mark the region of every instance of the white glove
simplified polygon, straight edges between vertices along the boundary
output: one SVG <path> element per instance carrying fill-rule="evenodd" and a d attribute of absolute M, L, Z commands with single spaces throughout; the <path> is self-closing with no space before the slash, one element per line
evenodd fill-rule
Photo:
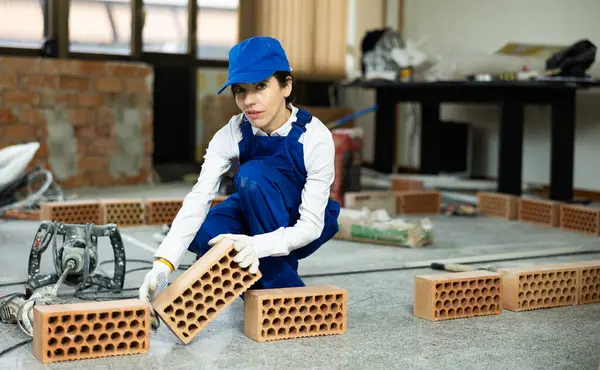
<path fill-rule="evenodd" d="M 157 297 L 168 285 L 168 277 L 171 272 L 171 268 L 165 263 L 158 261 L 154 261 L 152 270 L 147 273 L 145 277 L 142 285 L 139 289 L 139 299 L 149 303 Z"/>
<path fill-rule="evenodd" d="M 246 235 L 236 234 L 221 234 L 209 241 L 208 244 L 212 247 L 224 238 L 231 239 L 234 243 L 234 248 L 238 253 L 234 256 L 233 261 L 237 263 L 242 268 L 250 267 L 248 271 L 252 274 L 256 274 L 258 272 L 259 262 L 259 253 L 255 244 L 255 239 Z"/>

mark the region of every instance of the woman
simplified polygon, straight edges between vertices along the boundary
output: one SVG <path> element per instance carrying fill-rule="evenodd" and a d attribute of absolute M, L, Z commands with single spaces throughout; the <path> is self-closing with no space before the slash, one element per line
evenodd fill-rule
<path fill-rule="evenodd" d="M 335 148 L 331 133 L 322 122 L 308 113 L 293 106 L 294 82 L 290 73 L 291 68 L 283 48 L 277 40 L 269 37 L 253 37 L 234 46 L 229 53 L 229 77 L 219 93 L 229 86 L 242 113 L 234 117 L 216 133 L 209 144 L 197 183 L 186 197 L 165 238 L 156 252 L 152 270 L 147 274 L 139 291 L 140 299 L 150 301 L 167 286 L 168 275 L 177 268 L 185 251 L 189 250 L 201 256 L 224 237 L 231 239 L 237 252 L 234 260 L 254 274 L 260 269 L 262 277 L 252 289 L 263 289 L 305 286 L 297 272 L 298 260 L 307 257 L 337 233 L 340 204 L 328 198 L 334 178 L 334 160 Z M 241 165 L 235 177 L 236 192 L 221 203 L 210 209 L 211 203 L 219 187 L 221 177 L 237 158 Z"/>

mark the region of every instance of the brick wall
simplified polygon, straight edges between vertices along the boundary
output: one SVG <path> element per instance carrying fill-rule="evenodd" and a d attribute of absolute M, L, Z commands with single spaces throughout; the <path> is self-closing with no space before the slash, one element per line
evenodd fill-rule
<path fill-rule="evenodd" d="M 123 184 L 146 183 L 150 181 L 152 170 L 153 132 L 152 90 L 153 70 L 148 65 L 122 62 L 103 62 L 38 58 L 0 57 L 0 148 L 11 145 L 36 141 L 40 142 L 40 148 L 32 164 L 41 166 L 52 171 L 55 179 L 63 188 L 70 188 L 94 186 L 101 187 Z"/>

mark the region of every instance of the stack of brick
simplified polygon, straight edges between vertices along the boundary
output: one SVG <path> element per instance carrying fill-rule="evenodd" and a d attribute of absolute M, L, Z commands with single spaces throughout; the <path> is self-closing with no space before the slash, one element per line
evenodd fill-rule
<path fill-rule="evenodd" d="M 116 62 L 103 62 L 38 58 L 0 57 L 0 148 L 30 142 L 40 142 L 40 148 L 30 165 L 39 165 L 53 172 L 55 181 L 65 189 L 90 186 L 102 187 L 123 184 L 148 183 L 152 173 L 153 131 L 152 87 L 153 69 L 143 64 Z"/>

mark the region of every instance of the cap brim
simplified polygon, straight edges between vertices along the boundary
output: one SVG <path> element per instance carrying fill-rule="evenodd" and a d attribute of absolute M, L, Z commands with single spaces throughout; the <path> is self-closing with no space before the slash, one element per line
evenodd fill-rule
<path fill-rule="evenodd" d="M 277 70 L 265 70 L 263 71 L 253 71 L 238 73 L 230 77 L 220 89 L 218 90 L 217 95 L 221 93 L 224 89 L 233 84 L 256 83 L 260 82 L 265 80 L 274 74 Z"/>

